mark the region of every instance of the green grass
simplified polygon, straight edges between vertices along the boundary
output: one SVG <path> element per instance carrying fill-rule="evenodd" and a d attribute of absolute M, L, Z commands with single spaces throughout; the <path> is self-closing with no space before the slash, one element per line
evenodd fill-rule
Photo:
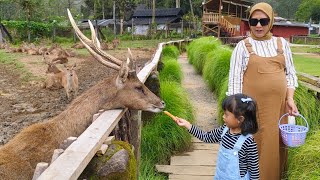
<path fill-rule="evenodd" d="M 18 61 L 18 59 L 24 56 L 25 56 L 25 54 L 17 53 L 7 53 L 3 50 L 0 50 L 0 64 L 3 64 L 8 67 L 13 69 L 18 72 L 19 75 L 20 73 L 20 79 L 24 82 L 26 82 L 32 80 L 38 80 L 39 78 L 35 76 L 25 68 L 25 66 L 22 62 Z"/>
<path fill-rule="evenodd" d="M 180 127 L 169 117 L 163 113 L 159 113 L 151 120 L 147 122 L 144 122 L 144 126 L 142 129 L 140 174 L 139 179 L 163 180 L 168 178 L 166 176 L 156 172 L 155 167 L 156 164 L 167 164 L 167 163 L 171 156 L 177 152 L 185 151 L 191 145 L 191 135 L 184 128 Z M 176 59 L 172 58 L 172 53 L 168 51 L 176 52 L 176 47 L 169 47 L 165 52 L 162 58 L 164 65 L 160 73 L 160 93 L 161 97 L 166 103 L 166 110 L 177 116 L 184 118 L 192 122 L 194 121 L 193 109 L 188 97 L 187 92 L 181 87 L 182 71 Z"/>
<path fill-rule="evenodd" d="M 296 70 L 296 71 L 301 72 L 303 72 L 312 75 L 316 76 L 320 76 L 320 56 L 319 58 L 315 58 L 307 57 L 303 55 L 293 55 L 294 62 Z"/>
<path fill-rule="evenodd" d="M 289 152 L 290 155 L 288 161 L 289 162 L 288 177 L 289 180 L 314 180 L 319 179 L 320 175 L 320 148 L 319 144 L 320 138 L 320 130 L 315 130 L 317 131 L 310 132 L 305 144 L 297 148 L 291 148 Z"/>
<path fill-rule="evenodd" d="M 320 48 L 318 47 L 302 46 L 294 46 L 290 47 L 290 48 L 293 53 L 320 53 Z"/>

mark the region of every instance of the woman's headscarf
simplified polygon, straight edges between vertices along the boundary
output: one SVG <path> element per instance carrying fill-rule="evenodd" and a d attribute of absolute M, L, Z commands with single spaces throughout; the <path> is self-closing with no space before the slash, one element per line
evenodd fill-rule
<path fill-rule="evenodd" d="M 252 31 L 251 26 L 249 26 L 251 31 L 250 35 L 253 39 L 260 40 L 267 40 L 271 39 L 272 35 L 273 34 L 269 31 L 272 29 L 274 21 L 274 13 L 272 8 L 269 4 L 265 3 L 261 2 L 263 3 L 258 3 L 253 6 L 250 11 L 250 15 L 249 17 L 250 19 L 254 11 L 259 10 L 265 13 L 270 19 L 270 21 L 268 25 L 268 32 L 264 35 L 266 36 L 260 37 L 256 37 Z"/>

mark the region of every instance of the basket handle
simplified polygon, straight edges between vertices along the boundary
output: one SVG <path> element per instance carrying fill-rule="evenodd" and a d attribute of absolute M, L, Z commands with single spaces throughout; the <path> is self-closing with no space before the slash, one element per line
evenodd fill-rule
<path fill-rule="evenodd" d="M 280 123 L 283 118 L 284 117 L 289 115 L 289 113 L 284 113 L 286 114 L 283 114 L 280 118 L 278 122 L 279 127 L 280 125 Z M 307 120 L 304 118 L 306 117 L 304 117 L 300 114 L 296 114 L 299 116 L 306 122 L 307 128 L 308 130 L 309 128 L 309 126 Z"/>

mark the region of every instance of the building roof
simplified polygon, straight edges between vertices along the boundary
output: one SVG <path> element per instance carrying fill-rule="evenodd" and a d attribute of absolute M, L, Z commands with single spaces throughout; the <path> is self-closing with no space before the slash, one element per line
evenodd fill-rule
<path fill-rule="evenodd" d="M 171 23 L 180 22 L 181 18 L 173 17 L 158 17 L 156 18 L 155 19 L 155 23 L 158 24 L 162 24 Z M 135 25 L 147 25 L 151 24 L 152 20 L 152 18 L 134 18 L 129 21 L 128 20 L 128 24 L 131 24 L 133 19 L 134 26 Z"/>
<path fill-rule="evenodd" d="M 97 20 L 98 27 L 99 26 L 105 26 L 112 25 L 114 24 L 114 20 L 112 19 L 100 19 L 102 20 Z M 89 27 L 88 19 L 84 20 L 82 20 L 78 25 L 81 27 L 85 28 Z M 96 27 L 96 23 L 95 20 L 91 20 L 91 21 L 94 27 L 95 25 Z M 124 21 L 123 24 L 125 25 L 129 24 L 128 23 Z M 120 24 L 119 20 L 116 20 L 116 23 L 119 24 Z"/>
<path fill-rule="evenodd" d="M 181 8 L 166 8 L 164 9 L 156 9 L 155 14 L 155 23 L 158 24 L 162 24 L 179 22 L 181 21 L 183 14 L 183 12 Z M 129 21 L 128 22 L 129 25 L 132 24 L 132 20 L 134 25 L 146 25 L 151 24 L 152 20 L 152 9 L 136 9 L 134 12 L 134 13 L 131 20 Z"/>
<path fill-rule="evenodd" d="M 156 9 L 155 14 L 156 17 L 160 17 L 177 16 L 183 16 L 183 12 L 181 8 L 166 8 L 164 9 Z M 136 9 L 133 14 L 134 19 L 135 18 L 142 17 L 152 17 L 152 9 Z"/>

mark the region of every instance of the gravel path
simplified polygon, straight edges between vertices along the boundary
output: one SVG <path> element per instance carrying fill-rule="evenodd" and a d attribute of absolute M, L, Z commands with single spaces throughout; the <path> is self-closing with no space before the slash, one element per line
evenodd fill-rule
<path fill-rule="evenodd" d="M 204 130 L 210 130 L 218 126 L 217 115 L 217 100 L 214 94 L 210 91 L 201 75 L 197 74 L 193 66 L 188 63 L 187 56 L 186 54 L 182 54 L 178 61 L 182 69 L 184 76 L 182 83 L 183 88 L 188 92 L 190 100 L 194 108 L 195 112 L 195 124 L 199 127 Z"/>

